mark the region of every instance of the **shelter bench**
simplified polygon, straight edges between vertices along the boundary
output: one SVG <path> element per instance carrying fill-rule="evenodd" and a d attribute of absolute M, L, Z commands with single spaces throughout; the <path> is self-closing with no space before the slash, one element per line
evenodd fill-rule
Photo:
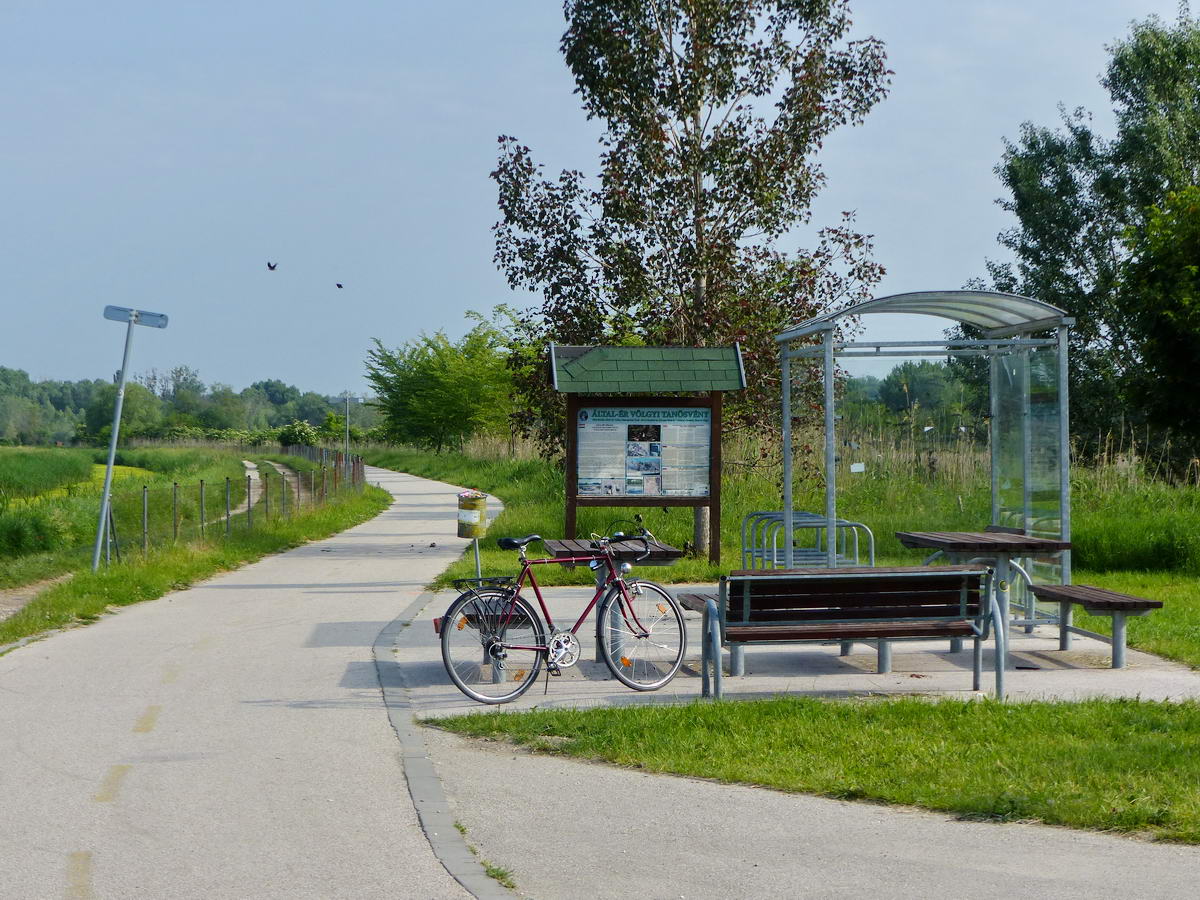
<path fill-rule="evenodd" d="M 1091 615 L 1107 615 L 1112 617 L 1112 650 L 1111 667 L 1115 669 L 1124 668 L 1126 663 L 1126 620 L 1128 616 L 1144 616 L 1154 609 L 1162 608 L 1162 601 L 1142 598 L 1088 585 L 1033 585 L 1031 589 L 1036 598 L 1044 602 L 1058 602 L 1060 609 L 1060 650 L 1070 649 L 1070 637 L 1072 629 L 1072 605 L 1078 603 Z"/>
<path fill-rule="evenodd" d="M 704 615 L 702 629 L 702 695 L 722 697 L 721 647 L 731 648 L 732 674 L 742 674 L 741 649 L 749 644 L 776 643 L 877 641 L 879 672 L 891 671 L 891 640 L 970 637 L 974 639 L 973 688 L 980 691 L 982 678 L 982 643 L 994 628 L 997 642 L 1005 641 L 998 605 L 982 585 L 990 570 L 982 566 L 962 565 L 941 567 L 868 567 L 741 570 L 721 577 L 717 592 L 677 594 L 681 606 Z M 996 666 L 996 695 L 1003 698 L 1003 669 Z M 713 673 L 710 692 L 710 665 Z"/>

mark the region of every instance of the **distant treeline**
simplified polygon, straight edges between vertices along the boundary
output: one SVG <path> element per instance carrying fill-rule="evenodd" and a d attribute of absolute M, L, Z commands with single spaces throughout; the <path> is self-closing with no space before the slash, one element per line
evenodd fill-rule
<path fill-rule="evenodd" d="M 205 384 L 195 369 L 180 365 L 165 373 L 154 370 L 134 376 L 126 388 L 122 420 L 122 434 L 130 438 L 195 439 L 233 434 L 272 440 L 279 429 L 297 422 L 337 435 L 344 427 L 344 401 L 340 398 L 303 391 L 278 379 L 261 380 L 240 391 L 221 383 Z M 106 441 L 110 432 L 116 389 L 114 382 L 99 379 L 75 381 L 33 381 L 25 371 L 0 366 L 0 444 L 33 445 L 95 443 Z M 350 407 L 351 429 L 360 438 L 376 425 L 375 407 L 352 399 Z"/>

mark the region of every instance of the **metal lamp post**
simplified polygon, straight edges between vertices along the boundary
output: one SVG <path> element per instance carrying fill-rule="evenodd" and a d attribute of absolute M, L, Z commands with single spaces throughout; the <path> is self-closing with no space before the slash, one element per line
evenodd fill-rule
<path fill-rule="evenodd" d="M 119 374 L 112 427 L 97 530 L 92 563 L 92 572 L 98 569 L 111 502 L 110 494 L 113 469 L 128 370 L 134 324 L 163 329 L 168 325 L 168 317 L 164 314 L 109 305 L 104 308 L 104 319 L 128 323 L 122 364 Z"/>
<path fill-rule="evenodd" d="M 351 478 L 350 445 L 350 401 L 360 399 L 353 396 L 349 391 L 345 391 L 342 396 L 345 402 L 345 435 L 344 439 L 345 445 L 344 465 L 347 478 Z"/>

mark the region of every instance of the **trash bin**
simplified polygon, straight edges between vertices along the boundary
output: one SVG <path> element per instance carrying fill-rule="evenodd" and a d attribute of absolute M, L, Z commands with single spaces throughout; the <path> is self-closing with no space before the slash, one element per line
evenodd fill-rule
<path fill-rule="evenodd" d="M 486 512 L 487 494 L 472 489 L 458 493 L 458 536 L 462 538 L 480 538 L 485 535 L 487 523 Z"/>

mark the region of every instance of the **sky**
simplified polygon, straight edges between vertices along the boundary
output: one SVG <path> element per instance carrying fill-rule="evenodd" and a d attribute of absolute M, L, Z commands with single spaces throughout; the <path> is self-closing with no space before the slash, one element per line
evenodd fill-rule
<path fill-rule="evenodd" d="M 557 1 L 366 0 L 344 3 L 291 0 L 131 2 L 127 0 L 1 0 L 0 10 L 0 315 L 0 365 L 27 370 L 34 379 L 109 378 L 120 363 L 124 327 L 101 317 L 108 303 L 168 314 L 168 329 L 137 328 L 130 371 L 191 365 L 205 381 L 241 387 L 273 377 L 326 394 L 366 391 L 364 360 L 374 337 L 392 348 L 425 332 L 465 333 L 467 310 L 488 311 L 499 303 L 529 305 L 535 298 L 513 294 L 492 262 L 497 135 L 516 135 L 551 172 L 565 167 L 595 170 L 598 128 L 583 115 L 558 48 L 564 20 Z M 1127 34 L 1130 21 L 1154 14 L 1173 20 L 1178 0 L 853 0 L 854 35 L 882 38 L 894 73 L 892 91 L 860 127 L 835 133 L 820 156 L 829 184 L 814 206 L 812 225 L 791 236 L 802 247 L 816 229 L 852 209 L 888 272 L 877 293 L 956 288 L 984 272 L 985 258 L 1003 258 L 995 235 L 1013 222 L 994 202 L 1002 192 L 992 169 L 1023 121 L 1054 125 L 1059 103 L 1092 109 L 1098 130 L 1110 132 L 1111 114 L 1099 77 L 1106 63 L 1105 45 Z M 945 322 L 881 315 L 867 325 L 870 339 L 936 338 Z"/>

